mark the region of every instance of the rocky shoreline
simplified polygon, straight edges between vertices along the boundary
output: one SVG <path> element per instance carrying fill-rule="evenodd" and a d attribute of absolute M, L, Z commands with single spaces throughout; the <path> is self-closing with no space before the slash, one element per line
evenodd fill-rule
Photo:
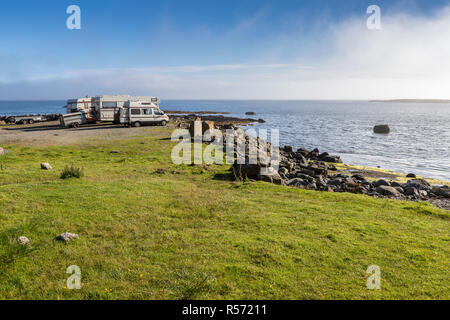
<path fill-rule="evenodd" d="M 236 179 L 243 179 L 258 180 L 291 187 L 326 192 L 346 192 L 365 195 L 380 198 L 414 201 L 426 201 L 446 210 L 450 210 L 450 187 L 446 185 L 432 185 L 424 179 L 418 178 L 412 174 L 408 175 L 409 180 L 404 183 L 388 179 L 382 179 L 374 180 L 361 174 L 347 174 L 339 170 L 336 166 L 343 163 L 338 155 L 331 155 L 326 152 L 321 152 L 317 149 L 309 150 L 302 148 L 295 150 L 290 146 L 283 147 L 279 152 L 279 167 L 277 171 L 270 167 L 270 160 L 259 158 L 256 164 L 250 160 L 248 152 L 251 147 L 256 147 L 258 151 L 264 148 L 270 149 L 270 143 L 259 138 L 247 135 L 242 128 L 234 128 L 234 144 L 239 139 L 245 139 L 246 146 L 245 163 L 239 165 L 236 160 L 238 155 L 235 151 L 235 162 L 230 169 Z M 266 170 L 265 174 L 261 174 L 261 170 Z"/>

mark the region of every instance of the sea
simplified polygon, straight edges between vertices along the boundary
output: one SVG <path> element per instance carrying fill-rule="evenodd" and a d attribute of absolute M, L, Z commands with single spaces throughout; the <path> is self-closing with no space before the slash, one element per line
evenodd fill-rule
<path fill-rule="evenodd" d="M 318 149 L 323 152 L 341 156 L 344 163 L 380 168 L 403 173 L 413 173 L 429 178 L 450 181 L 450 103 L 382 102 L 356 101 L 288 101 L 216 100 L 161 100 L 161 108 L 167 110 L 229 112 L 229 116 L 264 119 L 266 123 L 257 123 L 250 128 L 257 132 L 261 129 L 266 129 L 269 133 L 279 129 L 280 146 L 290 145 L 296 148 Z M 6 115 L 65 113 L 65 101 L 0 101 L 0 116 Z M 373 127 L 378 124 L 388 124 L 391 129 L 390 135 L 373 134 Z M 256 112 L 254 116 L 246 116 L 245 112 Z"/>

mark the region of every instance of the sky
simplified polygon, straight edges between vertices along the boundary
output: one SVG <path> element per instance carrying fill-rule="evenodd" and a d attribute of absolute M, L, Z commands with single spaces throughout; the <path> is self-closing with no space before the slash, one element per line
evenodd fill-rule
<path fill-rule="evenodd" d="M 74 98 L 88 95 L 113 94 L 155 95 L 165 99 L 286 99 L 351 100 L 413 98 L 432 99 L 450 99 L 450 0 L 391 0 L 387 1 L 337 0 L 213 0 L 129 1 L 1 0 L 0 5 L 0 100 L 41 100 Z M 68 30 L 66 22 L 70 15 L 66 11 L 70 5 L 78 5 L 81 10 L 81 29 Z M 377 5 L 381 10 L 381 29 L 367 29 L 367 20 L 371 15 L 366 12 L 369 5 Z"/>

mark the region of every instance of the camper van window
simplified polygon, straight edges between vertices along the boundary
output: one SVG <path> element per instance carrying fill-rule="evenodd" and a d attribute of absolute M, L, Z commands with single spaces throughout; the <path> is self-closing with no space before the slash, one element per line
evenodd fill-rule
<path fill-rule="evenodd" d="M 131 109 L 131 114 L 134 115 L 140 115 L 140 109 Z"/>
<path fill-rule="evenodd" d="M 152 113 L 151 109 L 142 109 L 144 115 L 152 115 Z"/>
<path fill-rule="evenodd" d="M 159 110 L 154 109 L 156 110 L 154 110 L 155 115 L 163 115 L 163 112 Z"/>
<path fill-rule="evenodd" d="M 103 108 L 116 108 L 117 106 L 117 102 L 103 102 L 102 105 Z"/>

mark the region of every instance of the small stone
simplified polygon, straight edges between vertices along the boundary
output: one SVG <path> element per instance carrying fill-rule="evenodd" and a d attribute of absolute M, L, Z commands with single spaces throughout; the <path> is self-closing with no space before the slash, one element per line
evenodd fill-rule
<path fill-rule="evenodd" d="M 56 239 L 65 242 L 67 242 L 73 239 L 77 239 L 80 237 L 77 234 L 71 233 L 66 232 L 56 237 Z"/>
<path fill-rule="evenodd" d="M 27 237 L 23 236 L 21 236 L 17 238 L 17 243 L 22 246 L 28 245 L 30 242 L 30 241 Z"/>
<path fill-rule="evenodd" d="M 41 163 L 41 169 L 46 170 L 51 170 L 52 168 L 50 164 L 48 163 Z"/>
<path fill-rule="evenodd" d="M 164 174 L 168 171 L 166 169 L 162 168 L 158 169 L 156 171 L 157 174 Z"/>
<path fill-rule="evenodd" d="M 406 175 L 407 178 L 416 178 L 416 175 L 412 173 L 408 173 L 410 174 Z"/>

